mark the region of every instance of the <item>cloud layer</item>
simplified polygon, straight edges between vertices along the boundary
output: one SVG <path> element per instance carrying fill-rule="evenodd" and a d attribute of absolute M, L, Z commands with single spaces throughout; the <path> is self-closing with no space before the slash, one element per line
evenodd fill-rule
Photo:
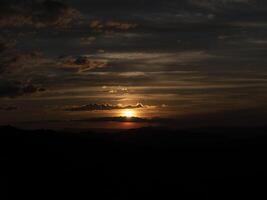
<path fill-rule="evenodd" d="M 140 103 L 139 103 L 135 105 L 125 105 L 127 106 L 120 105 L 102 104 L 90 104 L 79 106 L 75 106 L 64 109 L 67 111 L 95 111 L 100 110 L 98 111 L 105 110 L 112 110 L 127 109 L 131 109 L 144 108 L 144 106 Z"/>

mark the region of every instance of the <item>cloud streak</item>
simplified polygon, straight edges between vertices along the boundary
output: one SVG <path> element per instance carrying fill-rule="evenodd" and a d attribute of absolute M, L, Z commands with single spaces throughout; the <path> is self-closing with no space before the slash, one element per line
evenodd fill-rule
<path fill-rule="evenodd" d="M 45 90 L 44 88 L 37 86 L 30 82 L 29 81 L 24 83 L 19 81 L 14 81 L 0 80 L 0 97 L 8 97 L 13 98 L 21 96 L 34 94 L 40 92 L 44 92 Z"/>
<path fill-rule="evenodd" d="M 80 106 L 76 106 L 70 107 L 63 109 L 66 111 L 70 111 L 74 112 L 81 111 L 98 111 L 111 110 L 128 109 L 133 109 L 144 108 L 145 106 L 143 104 L 139 103 L 135 105 L 125 105 L 127 106 L 120 105 L 102 104 L 89 104 Z"/>
<path fill-rule="evenodd" d="M 1 106 L 0 104 L 0 111 L 13 111 L 18 109 L 18 107 L 14 105 L 3 105 Z"/>
<path fill-rule="evenodd" d="M 58 62 L 60 66 L 61 67 L 65 69 L 71 69 L 75 70 L 80 73 L 92 70 L 98 68 L 102 68 L 107 66 L 107 61 L 103 59 L 104 60 L 98 59 L 94 59 L 84 56 L 80 56 L 76 57 L 72 56 L 68 56 L 64 57 L 60 57 Z"/>
<path fill-rule="evenodd" d="M 139 25 L 135 23 L 126 22 L 116 21 L 112 20 L 104 22 L 100 20 L 94 20 L 90 22 L 90 23 L 89 27 L 96 31 L 111 30 L 119 30 L 124 31 L 136 28 Z"/>

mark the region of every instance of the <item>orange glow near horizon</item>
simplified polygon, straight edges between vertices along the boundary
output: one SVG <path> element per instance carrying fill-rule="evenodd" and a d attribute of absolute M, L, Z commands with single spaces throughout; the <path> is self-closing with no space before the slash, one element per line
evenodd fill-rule
<path fill-rule="evenodd" d="M 123 117 L 132 118 L 132 117 L 136 117 L 136 112 L 134 110 L 130 109 L 125 109 L 127 110 L 123 110 L 121 114 L 122 114 Z"/>

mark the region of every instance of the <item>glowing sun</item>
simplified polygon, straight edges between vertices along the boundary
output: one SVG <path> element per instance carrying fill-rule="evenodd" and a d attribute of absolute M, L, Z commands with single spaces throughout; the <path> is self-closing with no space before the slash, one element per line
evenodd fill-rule
<path fill-rule="evenodd" d="M 134 110 L 127 109 L 122 111 L 122 116 L 129 118 L 134 117 L 136 114 Z"/>

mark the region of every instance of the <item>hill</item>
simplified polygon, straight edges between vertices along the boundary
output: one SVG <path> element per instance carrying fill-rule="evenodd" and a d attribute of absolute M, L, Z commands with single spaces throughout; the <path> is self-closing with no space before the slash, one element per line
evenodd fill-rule
<path fill-rule="evenodd" d="M 142 198 L 151 199 L 155 198 L 168 199 L 219 199 L 266 198 L 266 168 L 265 157 L 267 150 L 267 128 L 251 128 L 247 129 L 237 128 L 206 129 L 186 131 L 178 130 L 168 130 L 164 128 L 146 128 L 124 131 L 117 133 L 100 133 L 86 132 L 80 133 L 60 132 L 45 130 L 26 131 L 7 126 L 0 128 L 0 140 L 2 165 L 4 169 L 1 174 L 3 182 L 7 187 L 9 199 L 23 198 L 28 199 L 63 199 L 67 198 L 78 199 L 137 199 Z"/>

